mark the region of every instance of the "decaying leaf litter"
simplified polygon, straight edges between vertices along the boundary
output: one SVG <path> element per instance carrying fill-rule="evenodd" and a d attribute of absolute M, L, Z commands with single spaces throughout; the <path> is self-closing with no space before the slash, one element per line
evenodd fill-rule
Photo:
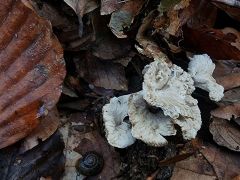
<path fill-rule="evenodd" d="M 140 0 L 129 0 L 125 1 L 113 0 L 35 0 L 3 0 L 0 4 L 0 80 L 1 84 L 0 91 L 0 172 L 2 179 L 147 179 L 238 179 L 240 175 L 240 102 L 239 98 L 240 90 L 239 62 L 240 58 L 240 28 L 239 24 L 240 16 L 239 2 L 234 0 Z"/>

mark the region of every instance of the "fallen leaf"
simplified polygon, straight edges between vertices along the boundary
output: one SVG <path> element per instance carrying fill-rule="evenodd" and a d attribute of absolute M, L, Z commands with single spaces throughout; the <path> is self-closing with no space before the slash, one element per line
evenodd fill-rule
<path fill-rule="evenodd" d="M 236 102 L 238 103 L 235 103 L 227 105 L 223 105 L 219 107 L 218 108 L 211 111 L 211 115 L 215 117 L 224 119 L 228 120 L 235 119 L 239 117 L 240 117 L 240 102 Z"/>
<path fill-rule="evenodd" d="M 171 180 L 177 180 L 181 179 L 188 180 L 195 180 L 193 179 L 202 180 L 216 180 L 217 178 L 215 174 L 214 170 L 212 167 L 204 157 L 200 155 L 195 156 L 197 157 L 191 156 L 191 157 L 187 159 L 176 163 L 174 168 L 173 175 L 172 174 Z"/>
<path fill-rule="evenodd" d="M 130 26 L 133 22 L 134 18 L 140 11 L 145 2 L 145 0 L 132 0 L 128 1 L 118 10 L 112 13 L 111 18 L 109 24 L 109 26 L 113 33 L 119 38 L 126 38 L 127 36 L 124 31 L 126 29 L 130 27 Z"/>
<path fill-rule="evenodd" d="M 97 0 L 64 0 L 76 13 L 78 16 L 83 17 L 83 15 L 92 11 L 98 7 L 98 3 Z"/>
<path fill-rule="evenodd" d="M 120 164 L 118 154 L 114 150 L 98 132 L 94 128 L 95 124 L 94 123 L 94 115 L 83 113 L 78 113 L 71 116 L 71 118 L 64 122 L 64 124 L 60 130 L 63 133 L 63 137 L 66 147 L 64 151 L 66 157 L 65 172 L 63 179 L 74 179 L 79 176 L 82 178 L 84 177 L 78 173 L 75 167 L 76 163 L 77 163 L 78 159 L 82 157 L 82 155 L 89 151 L 95 151 L 102 155 L 104 160 L 104 165 L 103 169 L 99 175 L 92 177 L 88 177 L 88 179 L 111 179 L 117 176 L 119 172 L 120 168 Z M 89 129 L 83 128 L 79 129 L 80 126 L 91 127 L 93 127 Z M 81 131 L 86 130 L 88 131 Z"/>
<path fill-rule="evenodd" d="M 240 128 L 235 125 L 235 126 L 228 121 L 224 119 L 216 118 L 213 117 L 213 121 L 210 126 L 210 131 L 213 136 L 214 141 L 219 145 L 224 146 L 231 150 L 240 152 Z"/>
<path fill-rule="evenodd" d="M 216 66 L 216 67 L 214 71 L 213 76 L 219 84 L 220 84 L 224 87 L 225 91 L 228 90 L 235 88 L 240 86 L 240 72 L 239 61 L 235 60 L 219 60 L 215 62 Z"/>
<path fill-rule="evenodd" d="M 58 132 L 53 134 L 50 138 L 40 144 L 27 152 L 28 153 L 20 154 L 18 151 L 18 145 L 8 147 L 4 149 L 0 150 L 0 167 L 1 180 L 29 179 L 29 180 L 38 179 L 41 177 L 50 177 L 53 179 L 60 179 L 61 176 L 64 170 L 64 166 L 65 160 L 63 153 L 64 144 L 61 137 Z"/>
<path fill-rule="evenodd" d="M 88 83 L 98 87 L 102 87 L 106 89 L 127 90 L 127 81 L 125 77 L 124 67 L 119 64 L 111 63 L 113 62 L 102 61 L 98 59 L 90 54 L 88 54 L 82 59 L 75 59 L 75 63 L 79 73 L 80 77 L 87 81 Z"/>
<path fill-rule="evenodd" d="M 103 169 L 100 174 L 94 177 L 88 178 L 91 179 L 100 179 L 98 178 L 105 179 L 109 179 L 116 178 L 120 171 L 120 163 L 118 154 L 114 151 L 113 147 L 111 147 L 105 139 L 101 136 L 99 134 L 97 131 L 92 131 L 90 135 L 89 134 L 88 139 L 84 138 L 76 149 L 79 153 L 84 154 L 89 151 L 95 151 L 102 155 L 104 160 L 104 165 Z"/>
<path fill-rule="evenodd" d="M 223 102 L 227 104 L 227 103 L 231 103 L 240 102 L 240 86 L 239 88 L 235 88 L 227 91 L 225 92 L 224 93 L 224 97 L 222 98 L 221 102 Z"/>
<path fill-rule="evenodd" d="M 50 21 L 53 27 L 58 28 L 65 32 L 68 31 L 74 30 L 77 27 L 75 23 L 71 21 L 65 16 L 59 12 L 59 10 L 53 5 L 49 3 L 51 2 L 44 2 L 40 0 L 33 0 L 35 1 L 30 1 L 30 2 L 34 9 L 36 11 L 38 15 Z M 40 4 L 42 5 L 39 5 Z"/>
<path fill-rule="evenodd" d="M 217 7 L 226 12 L 229 16 L 238 21 L 240 21 L 239 7 L 235 7 L 227 5 L 222 3 L 216 2 L 212 3 L 217 6 L 215 7 Z"/>
<path fill-rule="evenodd" d="M 175 36 L 179 36 L 180 34 L 181 29 L 184 24 L 185 24 L 192 14 L 189 10 L 188 7 L 190 3 L 190 0 L 181 0 L 180 2 L 175 5 L 169 10 L 168 10 L 167 14 L 169 23 L 168 27 L 166 28 L 166 32 L 171 35 Z"/>
<path fill-rule="evenodd" d="M 41 118 L 39 125 L 25 138 L 21 145 L 20 152 L 23 153 L 31 149 L 36 146 L 43 141 L 44 141 L 48 138 L 57 130 L 59 123 L 59 116 L 57 108 L 55 107 L 50 111 L 46 117 Z"/>
<path fill-rule="evenodd" d="M 224 149 L 221 149 L 211 144 L 204 144 L 205 148 L 201 149 L 200 151 L 202 154 L 204 156 L 214 169 L 214 171 L 216 174 L 218 179 L 221 180 L 228 180 L 232 179 L 238 175 L 239 175 L 240 169 L 240 158 L 239 153 L 233 152 L 228 151 Z"/>
<path fill-rule="evenodd" d="M 113 60 L 125 57 L 130 53 L 131 47 L 129 40 L 125 39 L 120 39 L 113 35 L 111 31 L 108 26 L 108 19 L 107 19 L 103 17 L 99 17 L 99 13 L 95 13 L 92 17 L 92 21 L 95 37 L 95 41 L 91 47 L 93 55 L 103 60 Z"/>
<path fill-rule="evenodd" d="M 240 4 L 238 0 L 212 0 L 213 2 L 217 2 L 226 4 L 227 5 L 236 7 L 240 7 Z"/>
<path fill-rule="evenodd" d="M 101 0 L 101 15 L 106 15 L 110 14 L 115 11 L 119 9 L 124 3 L 124 1 L 122 2 L 118 0 Z"/>
<path fill-rule="evenodd" d="M 210 27 L 208 28 L 213 27 L 216 21 L 217 15 L 217 9 L 210 1 L 206 0 L 193 0 L 190 2 L 190 6 L 186 9 L 191 9 L 187 11 L 192 11 L 192 16 L 188 19 L 187 23 L 188 27 L 190 27 L 196 29 Z"/>
<path fill-rule="evenodd" d="M 206 53 L 213 58 L 220 60 L 225 59 L 229 59 L 240 60 L 239 32 L 236 30 L 232 28 L 219 29 L 207 28 L 202 28 L 196 29 L 188 27 L 184 27 L 186 28 L 183 28 L 183 33 L 185 46 L 200 53 Z"/>
<path fill-rule="evenodd" d="M 0 27 L 0 57 L 1 61 L 0 68 L 0 124 L 1 128 L 0 133 L 0 149 L 14 143 L 28 135 L 33 129 L 37 127 L 39 120 L 38 118 L 42 116 L 45 111 L 53 108 L 58 100 L 61 93 L 61 84 L 65 76 L 65 69 L 63 55 L 63 51 L 58 41 L 52 33 L 50 22 L 39 17 L 31 8 L 29 4 L 22 3 L 22 1 L 5 0 L 0 2 L 0 21 L 3 22 Z"/>
<path fill-rule="evenodd" d="M 229 180 L 239 175 L 240 169 L 240 155 L 235 152 L 230 152 L 226 150 L 222 149 L 219 148 L 211 144 L 205 142 L 200 150 L 198 154 L 192 156 L 185 160 L 176 163 L 175 166 L 171 180 L 177 180 L 182 179 L 187 180 L 191 180 L 195 179 L 200 180 L 213 180 L 217 179 L 222 180 Z"/>

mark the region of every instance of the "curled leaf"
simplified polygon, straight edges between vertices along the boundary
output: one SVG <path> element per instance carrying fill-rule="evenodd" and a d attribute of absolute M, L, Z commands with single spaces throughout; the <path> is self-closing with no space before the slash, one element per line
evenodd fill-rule
<path fill-rule="evenodd" d="M 9 0 L 5 0 L 0 2 L 0 22 L 2 22 L 0 28 L 0 72 L 0 133 L 0 148 L 5 147 L 27 136 L 33 129 L 37 127 L 39 120 L 38 118 L 45 114 L 46 111 L 54 107 L 61 93 L 61 84 L 65 76 L 65 69 L 62 49 L 58 41 L 52 33 L 50 22 L 39 17 L 33 10 L 20 1 Z"/>

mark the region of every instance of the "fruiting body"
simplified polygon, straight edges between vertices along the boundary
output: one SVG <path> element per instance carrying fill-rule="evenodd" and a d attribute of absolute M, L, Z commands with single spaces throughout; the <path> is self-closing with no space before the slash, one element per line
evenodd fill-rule
<path fill-rule="evenodd" d="M 99 154 L 95 152 L 91 151 L 83 155 L 83 157 L 79 159 L 76 165 L 76 170 L 77 168 L 78 172 L 86 176 L 92 176 L 96 175 L 101 172 L 102 169 L 104 164 L 103 157 Z"/>

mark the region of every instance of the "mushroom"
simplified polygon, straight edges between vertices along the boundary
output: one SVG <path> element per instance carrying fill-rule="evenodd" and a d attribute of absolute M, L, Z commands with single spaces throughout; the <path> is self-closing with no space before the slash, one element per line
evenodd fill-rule
<path fill-rule="evenodd" d="M 173 65 L 169 68 L 167 63 L 162 61 L 156 60 L 153 62 L 144 69 L 143 96 L 146 101 L 152 106 L 158 107 L 162 108 L 165 115 L 175 119 L 179 117 L 179 115 L 188 117 L 193 116 L 191 107 L 197 105 L 197 100 L 191 97 L 191 93 L 193 92 L 195 88 L 193 85 L 193 81 L 190 75 L 186 72 L 179 66 Z"/>
<path fill-rule="evenodd" d="M 131 125 L 123 120 L 128 116 L 128 100 L 130 95 L 123 95 L 123 96 L 111 98 L 110 103 L 103 106 L 103 119 L 105 127 L 106 135 L 106 137 L 108 141 L 112 146 L 120 148 L 124 148 L 131 145 L 135 142 L 135 138 L 132 136 L 131 131 Z"/>
<path fill-rule="evenodd" d="M 213 77 L 212 75 L 215 68 L 215 64 L 212 61 L 210 57 L 206 54 L 201 54 L 203 55 L 195 55 L 191 58 L 188 58 L 191 60 L 188 67 L 188 71 L 191 75 L 194 81 L 194 84 L 195 86 L 200 88 L 209 92 L 209 96 L 211 100 L 215 101 L 219 101 L 223 98 L 224 94 L 224 87 L 216 83 L 216 81 Z"/>
<path fill-rule="evenodd" d="M 162 109 L 165 116 L 170 116 L 173 120 L 174 124 L 178 124 L 182 130 L 183 138 L 187 140 L 190 139 L 195 138 L 196 135 L 201 126 L 201 114 L 199 109 L 197 100 L 192 97 L 191 95 L 195 88 L 193 80 L 190 75 L 186 72 L 180 67 L 176 65 L 169 67 L 167 63 L 161 60 L 155 59 L 156 60 L 146 67 L 143 72 L 144 73 L 143 92 L 143 98 L 152 106 L 158 107 Z"/>
<path fill-rule="evenodd" d="M 139 94 L 132 94 L 129 99 L 128 108 L 129 119 L 132 125 L 132 133 L 133 137 L 134 137 L 141 140 L 149 145 L 154 146 L 158 146 L 156 147 L 167 145 L 167 140 L 162 136 L 168 136 L 175 135 L 176 131 L 174 127 L 173 120 L 169 117 L 163 115 L 162 111 L 161 111 L 154 113 L 149 110 L 148 105 L 144 99 L 142 94 L 138 93 Z"/>

